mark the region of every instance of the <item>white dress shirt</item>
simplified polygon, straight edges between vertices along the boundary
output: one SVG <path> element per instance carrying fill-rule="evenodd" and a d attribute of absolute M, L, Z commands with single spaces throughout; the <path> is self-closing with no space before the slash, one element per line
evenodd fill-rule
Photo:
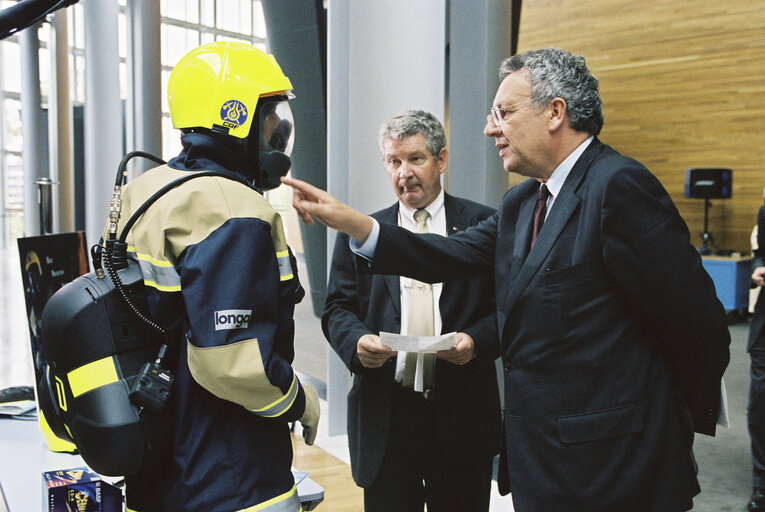
<path fill-rule="evenodd" d="M 575 164 L 594 138 L 592 135 L 581 144 L 562 162 L 558 166 L 553 172 L 549 179 L 545 182 L 550 193 L 546 205 L 545 219 L 547 219 L 553 204 L 559 193 L 567 177 Z"/>
<path fill-rule="evenodd" d="M 438 196 L 425 208 L 430 215 L 426 223 L 430 233 L 446 236 L 446 218 L 444 204 L 444 193 L 442 189 Z M 400 277 L 401 335 L 407 335 L 409 292 L 410 278 Z M 398 225 L 410 231 L 416 231 L 416 222 L 414 218 L 415 209 L 409 207 L 399 201 L 398 218 Z M 439 302 L 443 284 L 435 283 L 433 289 L 434 334 L 441 334 L 442 322 L 440 314 Z M 404 364 L 406 357 L 406 352 L 399 352 L 396 364 L 396 380 L 400 381 L 404 368 Z"/>

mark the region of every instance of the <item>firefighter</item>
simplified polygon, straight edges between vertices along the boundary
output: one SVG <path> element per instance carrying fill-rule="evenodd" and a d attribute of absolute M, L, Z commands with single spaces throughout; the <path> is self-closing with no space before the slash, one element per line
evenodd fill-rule
<path fill-rule="evenodd" d="M 244 176 L 253 186 L 218 176 L 195 178 L 167 192 L 137 220 L 128 237 L 129 256 L 139 262 L 146 287 L 151 318 L 169 331 L 168 366 L 175 375 L 171 397 L 163 413 L 166 442 L 154 444 L 137 474 L 126 476 L 127 508 L 139 512 L 162 511 L 226 511 L 292 512 L 302 510 L 291 471 L 292 455 L 290 422 L 300 421 L 307 445 L 314 442 L 320 409 L 315 389 L 299 381 L 291 365 L 293 358 L 294 306 L 305 295 L 297 276 L 295 259 L 287 245 L 280 217 L 260 193 L 278 186 L 289 168 L 295 130 L 288 100 L 292 97 L 291 84 L 273 57 L 250 45 L 234 42 L 216 42 L 196 48 L 181 59 L 170 75 L 168 86 L 169 109 L 174 127 L 181 130 L 182 152 L 167 163 L 142 174 L 123 187 L 122 223 L 160 187 L 194 170 L 221 171 Z"/>

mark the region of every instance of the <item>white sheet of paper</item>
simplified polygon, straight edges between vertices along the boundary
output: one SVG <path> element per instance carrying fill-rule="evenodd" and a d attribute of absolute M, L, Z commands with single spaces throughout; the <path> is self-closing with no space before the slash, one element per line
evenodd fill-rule
<path fill-rule="evenodd" d="M 441 350 L 449 350 L 456 344 L 456 332 L 435 336 L 406 336 L 398 334 L 385 332 L 380 332 L 381 343 L 386 346 L 396 351 L 427 353 L 434 353 Z"/>
<path fill-rule="evenodd" d="M 717 424 L 725 427 L 730 428 L 729 419 L 728 402 L 726 389 L 724 379 L 721 379 L 721 397 L 720 412 L 718 417 Z"/>

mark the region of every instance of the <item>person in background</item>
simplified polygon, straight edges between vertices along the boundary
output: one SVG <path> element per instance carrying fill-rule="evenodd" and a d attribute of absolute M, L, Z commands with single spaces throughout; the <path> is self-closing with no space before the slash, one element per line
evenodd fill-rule
<path fill-rule="evenodd" d="M 340 234 L 336 239 L 322 323 L 328 341 L 355 377 L 348 398 L 348 434 L 353 478 L 364 489 L 365 512 L 422 512 L 426 503 L 428 512 L 459 511 L 489 511 L 493 458 L 499 451 L 500 409 L 495 361 L 500 353 L 492 282 L 488 277 L 457 279 L 432 285 L 390 275 L 373 275 L 359 270 L 346 235 Z M 412 230 L 451 236 L 493 215 L 494 209 L 447 194 L 441 189 L 441 177 L 447 168 L 449 155 L 443 126 L 433 114 L 420 110 L 408 110 L 395 115 L 382 125 L 379 136 L 380 151 L 398 202 L 371 215 L 376 219 Z M 380 331 L 414 336 L 458 332 L 453 348 L 432 355 L 396 352 L 381 344 Z"/>
<path fill-rule="evenodd" d="M 765 512 L 765 294 L 760 290 L 752 315 L 751 320 L 747 348 L 751 358 L 749 403 L 747 412 L 748 426 L 751 442 L 751 448 L 753 467 L 753 493 L 747 509 L 752 512 Z M 756 243 L 751 264 L 752 270 L 752 286 L 762 288 L 765 284 L 765 206 L 761 206 L 758 212 L 756 231 Z"/>
<path fill-rule="evenodd" d="M 504 433 L 498 481 L 501 493 L 511 492 L 516 512 L 680 512 L 692 509 L 694 496 L 700 492 L 692 450 L 695 432 L 714 435 L 719 412 L 721 379 L 729 359 L 730 338 L 725 312 L 680 214 L 662 184 L 643 166 L 598 140 L 603 121 L 598 81 L 588 70 L 584 58 L 552 47 L 514 55 L 501 63 L 499 85 L 483 132 L 494 140 L 505 170 L 530 178 L 506 192 L 498 213 L 476 226 L 448 238 L 410 232 L 359 213 L 312 185 L 293 179 L 282 180 L 295 188 L 293 204 L 304 221 L 313 222 L 312 216 L 354 238 L 358 265 L 380 274 L 397 273 L 429 283 L 466 276 L 490 276 L 494 280 L 504 373 Z"/>

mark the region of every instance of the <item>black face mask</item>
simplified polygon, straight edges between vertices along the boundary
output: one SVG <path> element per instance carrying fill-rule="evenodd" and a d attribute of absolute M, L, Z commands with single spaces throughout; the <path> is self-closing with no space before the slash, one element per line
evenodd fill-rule
<path fill-rule="evenodd" d="M 288 155 L 280 151 L 273 150 L 267 153 L 263 151 L 259 151 L 259 167 L 256 173 L 255 182 L 256 186 L 262 191 L 266 191 L 274 189 L 281 185 L 280 178 L 287 174 L 291 166 L 291 160 Z"/>
<path fill-rule="evenodd" d="M 280 178 L 286 175 L 291 166 L 290 156 L 294 141 L 294 122 L 289 105 L 285 97 L 277 97 L 273 99 L 266 98 L 256 109 L 257 123 L 257 128 L 253 127 L 248 138 L 248 145 L 251 150 L 257 146 L 257 169 L 255 177 L 255 185 L 263 191 L 272 190 L 281 185 Z"/>

